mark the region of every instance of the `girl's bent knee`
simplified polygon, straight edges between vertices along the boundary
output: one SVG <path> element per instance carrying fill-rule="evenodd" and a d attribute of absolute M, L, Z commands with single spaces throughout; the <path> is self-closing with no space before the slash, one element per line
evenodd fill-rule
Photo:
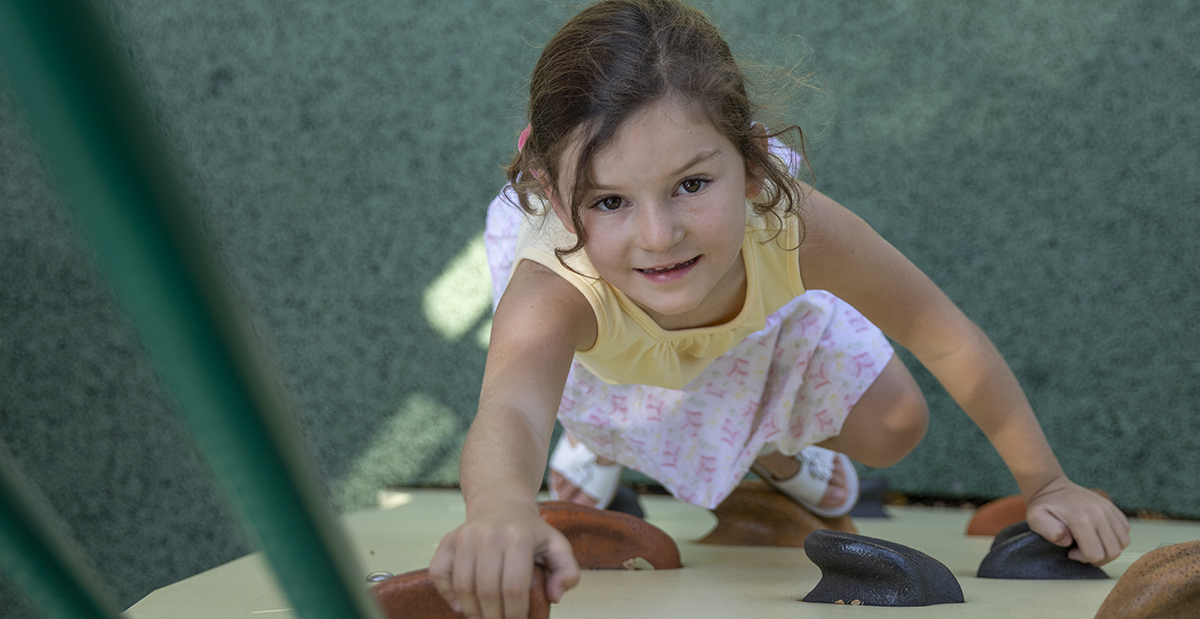
<path fill-rule="evenodd" d="M 918 391 L 915 393 L 907 396 L 897 405 L 893 418 L 893 425 L 890 429 L 897 442 L 908 447 L 903 451 L 906 456 L 923 438 L 927 431 L 929 423 L 929 414 L 927 404 L 922 394 Z"/>
<path fill-rule="evenodd" d="M 884 419 L 885 428 L 899 440 L 910 445 L 909 450 L 923 438 L 928 427 L 929 417 L 927 402 L 918 384 L 899 360 L 894 359 L 889 365 L 890 374 L 888 378 L 890 388 L 888 394 L 891 401 Z"/>
<path fill-rule="evenodd" d="M 908 455 L 920 442 L 926 434 L 929 423 L 928 405 L 915 381 L 910 384 L 889 390 L 887 402 L 873 419 L 872 427 L 866 434 L 871 437 L 869 446 L 860 451 L 861 457 L 856 459 L 867 466 L 882 468 L 895 464 Z"/>
<path fill-rule="evenodd" d="M 929 418 L 927 403 L 919 391 L 906 393 L 896 401 L 882 421 L 881 444 L 877 452 L 878 463 L 871 465 L 878 467 L 891 466 L 905 457 L 918 445 L 925 435 L 928 428 Z"/>
<path fill-rule="evenodd" d="M 845 453 L 858 462 L 876 468 L 891 466 L 907 456 L 924 437 L 929 423 L 928 407 L 919 387 L 900 359 L 893 357 L 871 386 L 854 406 L 843 425 L 841 434 L 821 444 Z"/>

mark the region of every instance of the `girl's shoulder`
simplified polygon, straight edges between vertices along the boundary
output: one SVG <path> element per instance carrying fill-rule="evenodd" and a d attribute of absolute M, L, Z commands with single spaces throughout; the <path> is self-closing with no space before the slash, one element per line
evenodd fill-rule
<path fill-rule="evenodd" d="M 584 293 L 560 274 L 540 262 L 529 260 L 521 260 L 514 266 L 512 275 L 496 309 L 493 325 L 493 334 L 498 329 L 508 335 L 527 339 L 539 332 L 556 332 L 572 344 L 574 350 L 588 350 L 597 339 L 598 325 L 593 307 Z"/>

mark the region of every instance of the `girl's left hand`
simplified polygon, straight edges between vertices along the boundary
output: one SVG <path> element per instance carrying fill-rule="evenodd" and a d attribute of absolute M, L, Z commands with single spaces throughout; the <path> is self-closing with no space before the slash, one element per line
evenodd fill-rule
<path fill-rule="evenodd" d="M 1082 562 L 1102 565 L 1115 559 L 1130 542 L 1129 533 L 1130 525 L 1124 514 L 1107 498 L 1072 482 L 1064 476 L 1051 482 L 1027 500 L 1027 519 L 1030 529 L 1055 544 L 1064 547 L 1075 545 L 1068 554 L 1071 559 Z"/>

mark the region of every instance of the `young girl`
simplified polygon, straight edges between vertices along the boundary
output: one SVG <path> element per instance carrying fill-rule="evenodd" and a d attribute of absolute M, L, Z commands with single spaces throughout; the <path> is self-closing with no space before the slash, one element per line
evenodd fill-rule
<path fill-rule="evenodd" d="M 555 602 L 580 578 L 568 541 L 539 518 L 534 496 L 542 481 L 555 416 L 586 450 L 654 477 L 681 499 L 708 508 L 720 503 L 752 466 L 781 490 L 811 507 L 839 512 L 852 504 L 853 469 L 845 456 L 874 467 L 888 466 L 909 453 L 926 431 L 925 401 L 879 330 L 914 353 L 988 436 L 1020 485 L 1031 529 L 1063 547 L 1077 560 L 1099 564 L 1113 560 L 1128 543 L 1128 522 L 1112 503 L 1066 479 L 1014 377 L 986 336 L 917 268 L 850 211 L 789 175 L 786 152 L 773 149 L 746 93 L 745 80 L 724 40 L 704 15 L 673 0 L 605 0 L 579 13 L 548 42 L 531 78 L 530 124 L 509 169 L 510 191 L 524 212 L 500 200 L 488 212 L 489 245 L 502 250 L 507 229 L 520 227 L 508 257 L 491 256 L 497 283 L 508 281 L 496 309 L 479 407 L 461 457 L 461 480 L 467 508 L 466 522 L 441 540 L 429 572 L 447 602 L 470 617 L 525 617 L 533 565 L 548 569 L 547 594 Z"/>

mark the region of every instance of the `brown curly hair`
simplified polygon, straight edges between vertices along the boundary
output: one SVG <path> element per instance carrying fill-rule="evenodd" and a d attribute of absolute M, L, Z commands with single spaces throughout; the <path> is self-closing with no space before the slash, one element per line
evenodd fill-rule
<path fill-rule="evenodd" d="M 537 214 L 528 196 L 546 199 L 544 182 L 553 187 L 561 172 L 560 157 L 576 136 L 583 141 L 574 169 L 580 171 L 565 203 L 578 238 L 574 247 L 555 250 L 560 260 L 584 247 L 588 239 L 580 215 L 584 196 L 594 185 L 591 162 L 630 115 L 670 95 L 693 105 L 738 149 L 745 160 L 748 178 L 765 180 L 763 193 L 753 204 L 759 215 L 799 216 L 802 188 L 791 176 L 785 163 L 768 152 L 762 129 L 751 122 L 759 109 L 747 94 L 747 79 L 722 34 L 703 13 L 676 0 L 604 0 L 588 7 L 565 24 L 545 46 L 531 77 L 528 113 L 531 128 L 524 144 L 506 169 L 522 210 Z M 793 124 L 767 137 L 776 137 L 795 130 L 802 155 L 805 135 Z"/>

